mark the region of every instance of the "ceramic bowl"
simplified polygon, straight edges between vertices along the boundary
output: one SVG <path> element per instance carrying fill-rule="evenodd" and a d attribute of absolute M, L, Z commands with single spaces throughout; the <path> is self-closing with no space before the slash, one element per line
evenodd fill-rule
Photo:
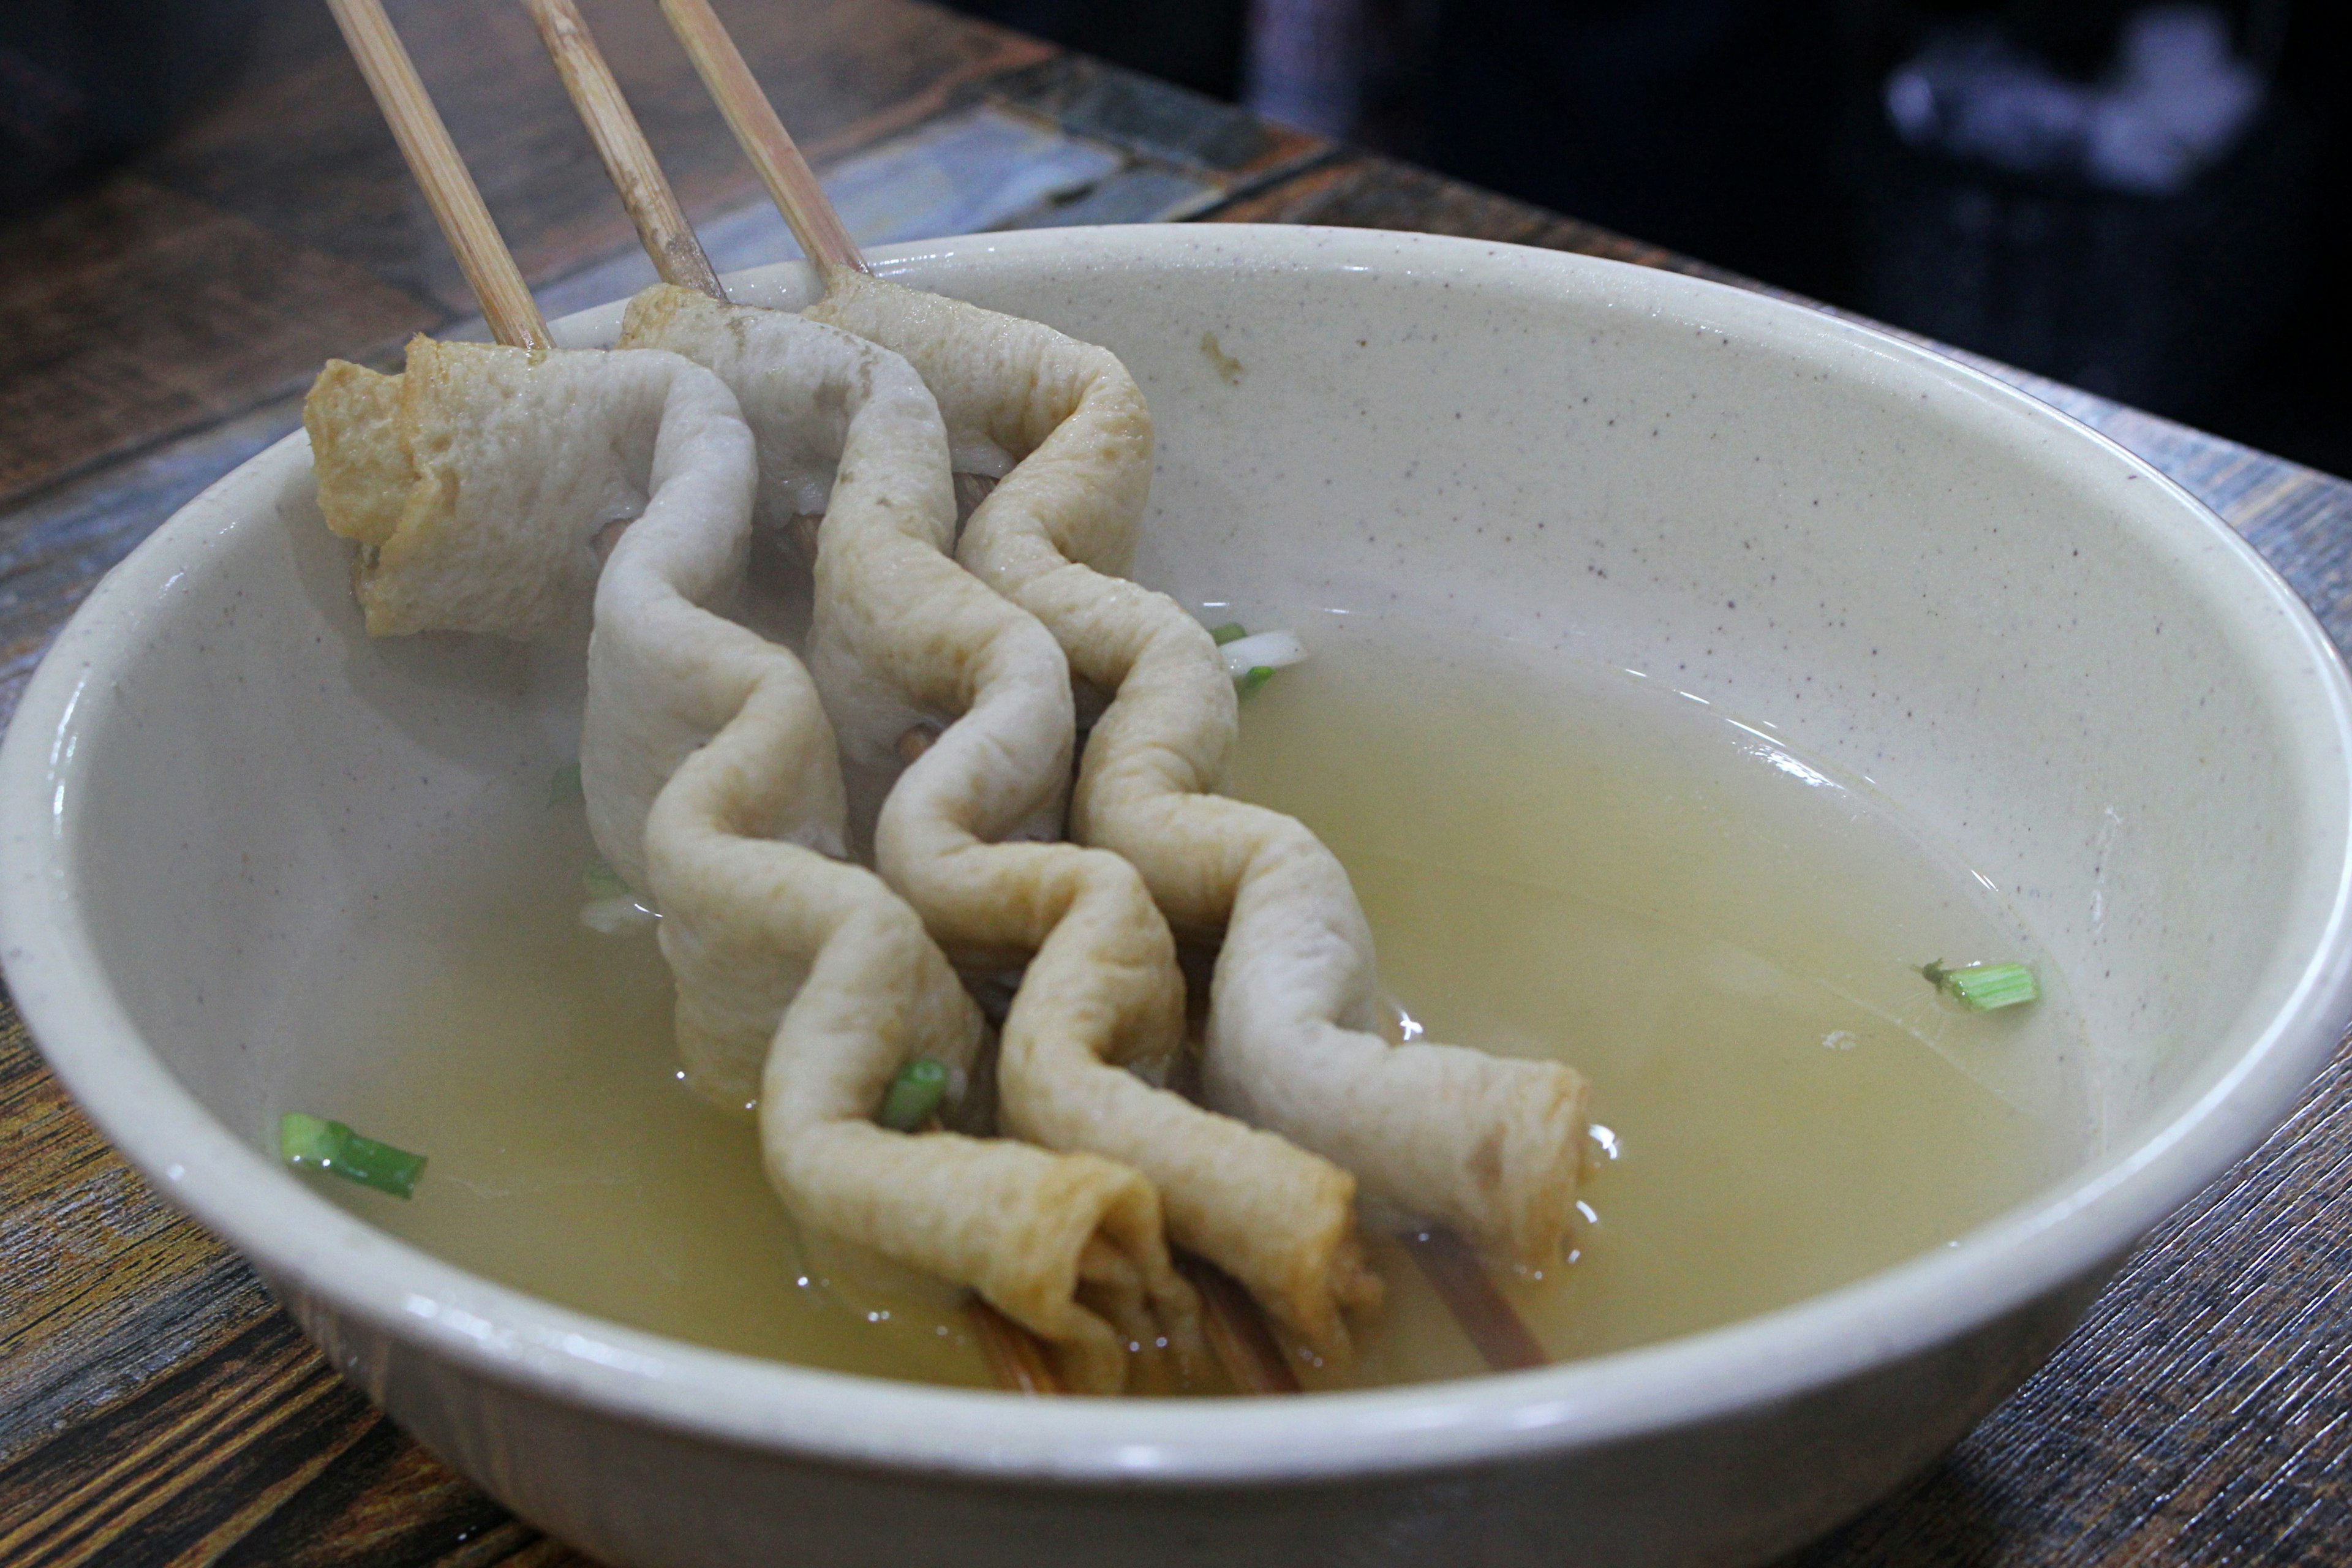
<path fill-rule="evenodd" d="M 1870 778 L 2007 892 L 2077 993 L 2102 1137 L 2065 1181 L 1949 1247 L 1772 1315 L 1633 1351 L 1514 1375 L 1286 1401 L 1041 1401 L 867 1381 L 714 1352 L 576 1314 L 455 1268 L 362 1225 L 276 1164 L 266 1145 L 273 1086 L 301 1067 L 305 969 L 334 957 L 366 889 L 490 807 L 564 682 L 526 659 L 383 667 L 348 598 L 344 547 L 320 526 L 304 438 L 283 441 L 184 508 L 95 591 L 31 682 L 0 758 L 6 977 L 55 1070 L 130 1162 L 253 1262 L 341 1369 L 418 1437 L 530 1521 L 615 1564 L 1508 1563 L 1754 1562 L 1827 1528 L 1927 1464 L 2047 1356 L 2134 1240 L 2263 1136 L 2317 1068 L 2347 1010 L 2347 682 L 2333 648 L 2289 590 L 2216 517 L 2122 449 L 1987 376 L 1857 325 L 1690 278 L 1507 246 L 1350 231 L 1201 226 L 1067 230 L 940 241 L 887 252 L 887 273 L 1107 342 L 1138 373 L 1159 418 L 1160 463 L 1141 576 L 1182 596 L 1226 586 L 1238 552 L 1279 599 L 1340 605 L 1403 600 L 1500 634 L 1565 626 L 1589 652 L 1776 717 L 1803 747 Z M 808 292 L 797 266 L 746 277 L 737 297 L 792 306 Z M 604 341 L 618 307 L 567 321 L 566 342 Z"/>

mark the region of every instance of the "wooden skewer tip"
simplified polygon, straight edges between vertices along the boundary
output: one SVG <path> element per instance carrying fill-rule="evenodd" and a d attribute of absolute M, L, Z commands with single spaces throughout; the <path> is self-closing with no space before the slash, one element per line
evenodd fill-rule
<path fill-rule="evenodd" d="M 501 343 L 534 349 L 553 348 L 552 335 L 410 58 L 378 0 L 328 0 L 328 5 L 422 192 L 482 309 L 493 336 Z"/>
<path fill-rule="evenodd" d="M 1067 1392 L 1051 1363 L 1042 1342 L 986 1301 L 974 1300 L 969 1309 L 969 1317 L 982 1352 L 999 1385 L 1007 1390 L 1034 1396 L 1056 1395 Z"/>
<path fill-rule="evenodd" d="M 524 0 L 559 75 L 647 253 L 663 281 L 726 300 L 726 293 L 622 90 L 573 0 Z"/>
<path fill-rule="evenodd" d="M 1434 1228 L 1404 1237 L 1409 1251 L 1461 1329 L 1493 1372 L 1525 1371 L 1550 1363 L 1549 1354 L 1495 1282 L 1485 1263 L 1469 1243 L 1450 1229 Z"/>
<path fill-rule="evenodd" d="M 1236 1280 L 1203 1259 L 1184 1255 L 1179 1266 L 1199 1292 L 1202 1304 L 1202 1331 L 1213 1352 L 1240 1393 L 1253 1394 L 1298 1394 L 1302 1389 L 1296 1372 L 1273 1334 L 1257 1303 Z"/>
<path fill-rule="evenodd" d="M 663 12 L 741 147 L 753 164 L 821 280 L 842 272 L 867 273 L 870 269 L 814 174 L 708 0 L 661 0 Z"/>

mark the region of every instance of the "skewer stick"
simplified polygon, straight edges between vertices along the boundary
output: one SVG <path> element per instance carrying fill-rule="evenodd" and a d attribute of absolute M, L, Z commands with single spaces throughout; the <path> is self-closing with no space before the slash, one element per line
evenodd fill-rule
<path fill-rule="evenodd" d="M 1054 1395 L 1066 1392 L 1046 1356 L 1041 1341 L 988 1303 L 975 1299 L 967 1311 L 982 1350 L 1000 1387 L 1029 1395 Z"/>
<path fill-rule="evenodd" d="M 1254 1300 L 1239 1283 L 1207 1260 L 1180 1253 L 1179 1266 L 1201 1295 L 1203 1309 L 1202 1330 L 1212 1351 L 1240 1393 L 1254 1394 L 1295 1394 L 1301 1392 L 1300 1383 Z"/>
<path fill-rule="evenodd" d="M 532 349 L 553 348 L 552 336 L 430 98 L 378 0 L 328 0 L 329 6 L 402 152 L 499 342 Z"/>
<path fill-rule="evenodd" d="M 379 0 L 328 0 L 331 9 L 499 342 L 530 348 L 552 348 L 552 336 Z M 667 279 L 724 298 L 724 293 L 570 0 L 530 0 L 533 14 L 648 250 Z M 1039 1341 L 985 1303 L 975 1303 L 971 1316 L 984 1352 L 1001 1384 L 1028 1394 L 1064 1392 Z M 671 276 L 670 268 L 698 264 L 702 279 Z M 617 123 L 626 127 L 608 143 L 605 132 Z M 684 250 L 668 242 L 682 237 Z"/>
<path fill-rule="evenodd" d="M 378 0 L 327 0 L 335 19 L 499 343 L 530 348 L 553 348 L 551 334 L 415 69 Z M 666 280 L 723 299 L 725 294 L 572 0 L 527 0 L 532 14 L 648 252 Z M 971 1310 L 983 1349 L 1003 1384 L 1029 1394 L 1060 1393 L 1062 1387 L 1036 1339 L 982 1302 Z"/>
<path fill-rule="evenodd" d="M 724 302 L 726 294 L 673 194 L 666 177 L 572 0 L 526 0 L 572 100 L 596 144 L 607 172 L 650 258 L 666 282 L 699 290 Z M 975 1299 L 968 1309 L 969 1322 L 999 1385 L 1033 1396 L 1066 1393 L 1040 1340 L 988 1303 Z M 930 735 L 919 727 L 905 738 L 928 746 Z"/>
<path fill-rule="evenodd" d="M 841 270 L 871 270 L 708 0 L 661 0 L 663 11 L 742 148 L 754 164 L 805 254 L 816 266 L 821 282 Z M 1447 1229 L 1425 1232 L 1408 1248 L 1466 1336 L 1494 1370 L 1517 1370 L 1548 1363 L 1548 1356 L 1465 1240 Z M 1195 1278 L 1202 1289 L 1210 1344 L 1237 1385 L 1252 1392 L 1297 1392 L 1299 1386 L 1255 1301 L 1234 1282 L 1210 1269 L 1223 1288 Z M 929 739 L 911 733 L 901 741 L 913 743 L 917 756 Z"/>
<path fill-rule="evenodd" d="M 724 300 L 727 294 L 573 0 L 525 0 L 547 49 L 656 269 L 664 281 Z"/>
<path fill-rule="evenodd" d="M 740 145 L 761 176 L 803 252 L 824 279 L 842 270 L 866 273 L 869 269 L 810 167 L 707 0 L 662 0 L 663 12 Z"/>
<path fill-rule="evenodd" d="M 821 280 L 840 270 L 869 270 L 837 214 L 707 0 L 661 0 L 665 14 L 805 253 L 817 266 Z M 1205 1335 L 1234 1385 L 1248 1393 L 1297 1393 L 1300 1386 L 1255 1301 L 1236 1283 L 1204 1261 L 1188 1258 L 1186 1269 L 1202 1296 Z M 935 738 L 919 727 L 901 737 L 900 753 L 910 764 Z M 1010 1363 L 1001 1357 L 982 1307 L 983 1346 L 1003 1379 Z M 1007 1320 L 999 1320 L 1004 1333 L 1022 1332 Z"/>
<path fill-rule="evenodd" d="M 1463 1331 L 1494 1372 L 1510 1372 L 1547 1365 L 1550 1358 L 1508 1300 L 1502 1295 L 1477 1253 L 1455 1231 L 1434 1228 L 1405 1237 L 1408 1249 Z"/>

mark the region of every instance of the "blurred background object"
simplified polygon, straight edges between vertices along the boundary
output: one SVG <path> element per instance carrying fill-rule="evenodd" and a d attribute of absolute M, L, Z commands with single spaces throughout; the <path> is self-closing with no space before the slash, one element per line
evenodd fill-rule
<path fill-rule="evenodd" d="M 1267 0 L 1203 11 L 1185 0 L 957 0 L 967 7 L 1334 135 L 2341 473 L 2352 470 L 2352 390 L 2336 369 L 2352 351 L 2346 264 L 2347 133 L 2352 6 L 2331 0 Z"/>
<path fill-rule="evenodd" d="M 1846 257 L 1831 159 L 1843 110 L 1845 51 L 1836 0 L 1438 0 L 1427 54 L 1428 154 L 1444 172 L 1794 289 L 1834 298 Z"/>
<path fill-rule="evenodd" d="M 1254 112 L 1328 136 L 1346 138 L 1360 132 L 1370 79 L 1370 19 L 1376 11 L 1366 0 L 1263 0 L 1250 6 L 1244 57 L 1244 101 Z"/>
<path fill-rule="evenodd" d="M 1843 153 L 1853 226 L 1853 271 L 1838 302 L 2107 395 L 2189 420 L 2340 472 L 2352 464 L 2352 406 L 2326 366 L 2345 346 L 2336 305 L 2344 281 L 2339 264 L 2326 266 L 2325 226 L 2341 226 L 2320 194 L 2341 178 L 2343 129 L 2325 78 L 2341 73 L 2342 7 L 2260 0 L 2235 5 L 2078 2 L 1930 11 L 1877 7 L 1856 51 L 1866 70 Z M 2299 55 L 2324 72 L 2289 71 L 2289 37 L 2300 30 Z"/>
<path fill-rule="evenodd" d="M 16 214 L 68 192 L 78 183 L 155 139 L 230 77 L 268 0 L 0 0 L 0 209 Z"/>

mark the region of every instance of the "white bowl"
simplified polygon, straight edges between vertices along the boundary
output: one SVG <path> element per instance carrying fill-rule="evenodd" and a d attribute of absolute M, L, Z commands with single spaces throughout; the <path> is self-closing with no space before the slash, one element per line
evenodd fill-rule
<path fill-rule="evenodd" d="M 1593 654 L 1777 718 L 1796 741 L 1874 781 L 2005 888 L 2072 983 L 2085 1020 L 2103 1143 L 2065 1183 L 1964 1240 L 1833 1293 L 1715 1331 L 1523 1374 L 1287 1401 L 1041 1401 L 867 1381 L 714 1352 L 582 1316 L 464 1272 L 361 1224 L 279 1168 L 264 1147 L 271 1086 L 300 1065 L 304 968 L 339 952 L 363 890 L 506 791 L 565 679 L 533 659 L 478 650 L 385 657 L 363 639 L 297 435 L 184 508 L 95 591 L 31 682 L 0 757 L 0 930 L 10 985 L 57 1072 L 132 1163 L 252 1260 L 338 1365 L 412 1432 L 529 1520 L 614 1563 L 1536 1563 L 1753 1562 L 1826 1528 L 1927 1464 L 2045 1358 L 2135 1238 L 2258 1141 L 2315 1070 L 2347 1010 L 2347 681 L 2332 647 L 2292 593 L 2215 517 L 2122 449 L 1986 376 L 1853 324 L 1685 277 L 1508 246 L 1351 231 L 1199 226 L 1031 232 L 896 248 L 885 271 L 1110 344 L 1140 376 L 1162 432 L 1154 521 L 1139 574 L 1181 595 L 1227 588 L 1242 552 L 1271 597 L 1346 606 L 1402 596 L 1493 631 L 1565 626 Z M 796 305 L 806 287 L 797 267 L 750 275 L 737 297 Z M 575 344 L 612 332 L 617 306 L 565 323 Z M 1244 370 L 1232 385 L 1202 345 L 1205 331 Z"/>

